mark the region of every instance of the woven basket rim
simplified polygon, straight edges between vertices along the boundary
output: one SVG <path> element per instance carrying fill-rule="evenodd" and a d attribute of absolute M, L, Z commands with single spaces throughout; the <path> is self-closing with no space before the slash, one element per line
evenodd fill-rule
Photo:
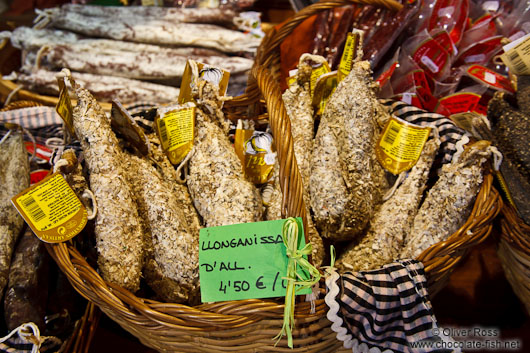
<path fill-rule="evenodd" d="M 522 218 L 520 218 L 515 209 L 510 203 L 506 202 L 502 208 L 501 231 L 501 237 L 509 246 L 513 247 L 522 252 L 530 255 L 530 225 L 526 224 Z"/>

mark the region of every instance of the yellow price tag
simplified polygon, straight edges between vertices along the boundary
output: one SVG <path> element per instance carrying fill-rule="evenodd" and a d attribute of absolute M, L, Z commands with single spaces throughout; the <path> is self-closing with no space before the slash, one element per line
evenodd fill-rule
<path fill-rule="evenodd" d="M 287 85 L 290 87 L 292 85 L 296 82 L 297 78 L 297 76 L 295 75 L 291 76 L 290 76 L 286 78 Z"/>
<path fill-rule="evenodd" d="M 501 59 L 510 70 L 513 74 L 520 75 L 530 75 L 530 33 L 521 38 L 507 45 L 503 46 L 505 53 L 500 56 Z"/>
<path fill-rule="evenodd" d="M 344 48 L 339 65 L 338 70 L 338 78 L 339 82 L 347 76 L 351 71 L 353 63 L 354 58 L 359 41 L 360 37 L 360 33 L 353 33 L 349 32 L 347 36 Z"/>
<path fill-rule="evenodd" d="M 338 80 L 337 71 L 333 71 L 323 75 L 317 80 L 316 85 L 312 99 L 312 105 L 315 110 L 317 115 L 322 115 L 329 99 L 338 85 Z"/>
<path fill-rule="evenodd" d="M 207 81 L 215 85 L 219 88 L 219 95 L 222 96 L 226 95 L 227 89 L 229 83 L 230 73 L 226 70 L 206 65 L 202 63 L 191 60 L 188 60 L 186 64 L 181 83 L 179 95 L 177 103 L 182 104 L 193 101 L 192 94 L 192 89 L 199 79 Z M 192 67 L 196 65 L 198 77 L 195 77 Z"/>
<path fill-rule="evenodd" d="M 272 135 L 266 132 L 256 131 L 253 129 L 241 129 L 237 128 L 235 133 L 234 144 L 235 151 L 239 158 L 242 164 L 242 169 L 246 177 L 252 182 L 256 184 L 262 184 L 270 180 L 273 174 L 273 170 L 275 162 L 275 154 L 273 151 Z"/>
<path fill-rule="evenodd" d="M 421 127 L 407 122 L 393 116 L 388 122 L 383 131 L 376 147 L 376 157 L 383 167 L 390 172 L 397 175 L 402 172 L 410 169 L 415 165 L 418 160 L 429 135 L 430 131 L 430 127 Z"/>
<path fill-rule="evenodd" d="M 54 243 L 63 242 L 68 240 L 80 233 L 87 223 L 87 211 L 76 195 L 61 174 L 54 173 L 12 198 L 12 203 L 38 237 L 45 242 Z"/>
<path fill-rule="evenodd" d="M 311 97 L 313 97 L 314 92 L 318 78 L 325 74 L 329 73 L 331 71 L 329 65 L 326 63 L 325 63 L 313 68 L 313 69 L 311 73 L 310 82 Z"/>
<path fill-rule="evenodd" d="M 191 150 L 193 144 L 195 116 L 195 107 L 190 107 L 180 108 L 169 111 L 156 121 L 158 134 L 164 151 L 166 152 L 172 164 L 179 164 Z"/>
<path fill-rule="evenodd" d="M 56 106 L 56 110 L 63 120 L 68 130 L 72 136 L 75 136 L 75 132 L 73 126 L 73 109 L 66 85 L 63 84 L 60 93 L 59 100 Z"/>

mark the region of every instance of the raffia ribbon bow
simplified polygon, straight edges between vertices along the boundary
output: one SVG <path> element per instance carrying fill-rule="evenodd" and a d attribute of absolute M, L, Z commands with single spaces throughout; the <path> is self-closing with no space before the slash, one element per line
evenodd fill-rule
<path fill-rule="evenodd" d="M 296 292 L 311 287 L 320 280 L 321 276 L 319 272 L 304 256 L 311 254 L 312 250 L 312 246 L 309 242 L 302 249 L 298 250 L 298 239 L 300 231 L 298 224 L 295 218 L 287 218 L 282 229 L 282 237 L 286 250 L 286 254 L 288 257 L 288 261 L 286 277 L 282 277 L 287 283 L 284 311 L 284 321 L 281 331 L 274 338 L 278 343 L 281 338 L 286 335 L 288 340 L 288 346 L 293 349 L 293 343 L 292 332 L 294 329 L 294 320 L 295 298 Z M 307 281 L 297 271 L 298 267 L 310 274 L 310 277 Z M 300 286 L 297 288 L 294 286 Z"/>

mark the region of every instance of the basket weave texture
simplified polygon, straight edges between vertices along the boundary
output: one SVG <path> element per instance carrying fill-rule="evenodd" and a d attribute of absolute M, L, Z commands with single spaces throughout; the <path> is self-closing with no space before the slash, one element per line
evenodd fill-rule
<path fill-rule="evenodd" d="M 277 343 L 273 338 L 282 328 L 284 306 L 281 299 L 259 299 L 223 302 L 193 306 L 173 303 L 164 303 L 138 297 L 121 287 L 105 282 L 70 243 L 49 245 L 49 250 L 76 290 L 143 343 L 150 347 L 163 352 L 202 352 L 225 351 L 252 352 L 346 352 L 331 329 L 331 322 L 326 319 L 327 307 L 323 299 L 316 300 L 314 313 L 310 302 L 296 303 L 293 337 L 294 349 L 288 348 L 285 337 Z M 279 71 L 279 44 L 303 20 L 322 10 L 349 4 L 367 4 L 397 9 L 401 6 L 392 0 L 381 0 L 373 1 L 361 0 L 357 1 L 326 1 L 308 7 L 298 13 L 278 30 L 269 32 L 260 46 L 246 93 L 224 104 L 229 113 L 255 117 L 266 110 L 275 140 L 279 160 L 281 189 L 283 193 L 283 216 L 303 217 L 305 223 L 306 212 L 302 194 L 303 186 L 294 155 L 290 123 L 284 108 L 278 83 Z M 425 265 L 430 293 L 434 294 L 445 285 L 451 272 L 469 249 L 484 240 L 490 233 L 492 228 L 491 221 L 500 211 L 502 203 L 498 193 L 492 186 L 492 175 L 486 176 L 469 219 L 459 230 L 445 241 L 434 245 L 421 254 L 419 258 Z"/>
<path fill-rule="evenodd" d="M 525 306 L 528 314 L 530 314 L 530 226 L 525 223 L 517 214 L 514 208 L 509 203 L 505 203 L 502 209 L 501 226 L 501 238 L 498 251 L 498 254 L 507 279 L 513 288 L 514 292 Z"/>

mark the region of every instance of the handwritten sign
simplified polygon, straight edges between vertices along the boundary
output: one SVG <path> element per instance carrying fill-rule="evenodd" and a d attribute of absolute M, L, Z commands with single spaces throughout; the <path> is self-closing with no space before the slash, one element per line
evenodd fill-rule
<path fill-rule="evenodd" d="M 206 228 L 200 229 L 199 246 L 199 257 L 201 292 L 202 302 L 211 302 L 231 300 L 253 299 L 285 296 L 287 283 L 281 278 L 286 276 L 288 259 L 285 246 L 282 239 L 282 227 L 285 220 L 267 221 Z M 298 249 L 304 248 L 305 244 L 301 219 L 297 218 L 301 233 Z M 297 272 L 306 281 L 310 276 L 301 270 Z M 297 291 L 297 294 L 309 294 L 311 289 Z"/>

